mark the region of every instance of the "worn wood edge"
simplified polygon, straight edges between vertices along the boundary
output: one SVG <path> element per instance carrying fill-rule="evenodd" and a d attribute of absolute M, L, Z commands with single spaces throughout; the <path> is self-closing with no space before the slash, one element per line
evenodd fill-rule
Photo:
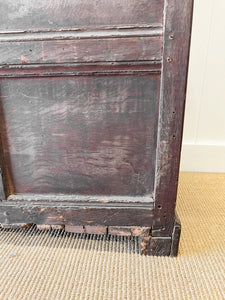
<path fill-rule="evenodd" d="M 122 196 L 100 195 L 87 195 L 77 194 L 73 195 L 65 194 L 33 194 L 28 193 L 24 194 L 11 194 L 7 199 L 7 203 L 19 202 L 38 203 L 42 203 L 44 204 L 49 201 L 52 203 L 57 203 L 61 204 L 64 203 L 68 203 L 72 205 L 76 204 L 87 205 L 92 203 L 106 206 L 104 205 L 110 204 L 108 205 L 121 204 L 132 205 L 132 204 L 136 205 L 140 204 L 145 206 L 145 204 L 150 205 L 154 202 L 151 195 L 137 196 Z"/>
<path fill-rule="evenodd" d="M 26 33 L 20 32 L 0 33 L 0 42 L 19 42 L 40 41 L 63 40 L 98 39 L 116 38 L 143 37 L 155 37 L 162 36 L 162 27 L 154 27 L 141 27 L 137 28 L 133 27 L 127 28 L 109 28 L 105 30 L 104 29 L 80 30 L 49 31 L 27 32 Z"/>
<path fill-rule="evenodd" d="M 173 225 L 173 229 L 172 236 L 155 236 L 155 237 L 150 234 L 149 236 L 142 237 L 142 235 L 139 239 L 139 246 L 141 254 L 145 255 L 160 256 L 165 256 L 176 257 L 178 254 L 179 244 L 181 229 L 181 224 L 178 216 L 176 212 Z"/>
<path fill-rule="evenodd" d="M 170 255 L 172 257 L 176 257 L 178 255 L 179 245 L 180 238 L 181 232 L 181 223 L 179 218 L 177 212 L 175 212 L 175 218 L 173 231 L 172 236 L 172 241 Z"/>
<path fill-rule="evenodd" d="M 151 228 L 152 227 L 148 227 L 132 226 L 109 226 L 108 229 L 108 234 L 112 235 L 125 236 L 149 236 Z"/>
<path fill-rule="evenodd" d="M 0 168 L 0 198 L 1 200 L 5 200 L 6 199 L 4 185 L 3 179 L 2 168 Z"/>
<path fill-rule="evenodd" d="M 181 2 L 178 0 L 165 1 L 164 26 L 164 32 L 162 72 L 158 128 L 158 133 L 155 176 L 155 189 L 154 193 L 155 203 L 155 209 L 153 225 L 153 230 L 159 236 L 162 234 L 167 235 L 171 235 L 173 231 L 173 222 L 177 191 L 182 136 L 184 113 L 186 94 L 188 67 L 192 21 L 193 7 L 193 0 L 185 0 Z"/>
<path fill-rule="evenodd" d="M 145 255 L 154 256 L 170 256 L 171 243 L 172 241 L 171 237 L 155 237 L 149 236 L 151 237 L 140 237 L 139 240 L 140 238 L 139 244 L 140 242 L 140 250 L 141 254 Z"/>
<path fill-rule="evenodd" d="M 131 226 L 110 226 L 94 225 L 96 226 L 88 225 L 84 226 L 80 225 L 76 225 L 64 224 L 66 225 L 58 224 L 36 224 L 37 229 L 42 230 L 63 230 L 63 229 L 67 232 L 79 234 L 88 234 L 105 235 L 126 236 L 130 236 L 139 237 L 139 241 L 140 253 L 144 255 L 159 256 L 168 256 L 175 257 L 178 255 L 179 239 L 180 239 L 181 227 L 180 221 L 176 213 L 174 224 L 172 237 L 153 237 L 151 234 L 151 227 Z M 28 228 L 34 224 L 28 223 L 17 223 L 15 224 L 0 224 L 1 228 L 5 229 Z"/>
<path fill-rule="evenodd" d="M 151 227 L 129 226 L 100 226 L 102 225 L 96 226 L 87 225 L 85 226 L 76 226 L 68 224 L 63 225 L 55 224 L 56 225 L 50 224 L 52 225 L 46 224 L 36 224 L 36 228 L 40 230 L 63 230 L 63 228 L 66 232 L 77 233 L 93 234 L 104 235 L 109 234 L 107 235 L 126 236 L 140 236 L 145 237 L 149 236 Z M 15 224 L 0 224 L 0 227 L 6 229 L 24 228 L 28 228 L 35 224 L 29 223 L 19 223 Z"/>
<path fill-rule="evenodd" d="M 65 227 L 64 225 L 60 225 L 56 224 L 54 225 L 42 224 L 38 224 L 36 225 L 37 229 L 42 230 L 52 230 L 50 229 L 57 230 L 61 230 L 65 228 Z"/>
<path fill-rule="evenodd" d="M 144 61 L 130 61 L 117 63 L 115 62 L 102 62 L 80 63 L 70 63 L 62 62 L 59 64 L 53 64 L 47 63 L 43 64 L 30 64 L 18 65 L 12 64 L 0 65 L 0 78 L 42 77 L 63 76 L 101 76 L 112 75 L 116 76 L 125 75 L 136 75 L 134 74 L 142 75 L 161 74 L 161 60 L 154 59 L 156 60 Z"/>
<path fill-rule="evenodd" d="M 153 30 L 163 30 L 163 27 L 161 23 L 154 23 L 146 24 L 142 23 L 144 24 L 139 24 L 119 25 L 102 25 L 96 26 L 90 25 L 92 26 L 71 27 L 52 29 L 45 29 L 47 28 L 39 29 L 18 30 L 0 30 L 0 35 L 8 35 L 8 36 L 16 34 L 37 34 L 44 33 L 42 34 L 49 33 L 54 33 L 79 32 L 89 32 L 102 31 L 106 31 L 119 30 L 117 31 L 124 30 L 146 30 L 144 29 Z"/>
<path fill-rule="evenodd" d="M 140 209 L 153 210 L 153 202 L 127 202 L 118 202 L 116 201 L 112 202 L 108 202 L 88 201 L 70 201 L 70 200 L 62 202 L 58 201 L 54 201 L 50 204 L 50 200 L 40 201 L 30 200 L 32 201 L 23 201 L 25 200 L 17 201 L 12 201 L 2 200 L 0 203 L 0 209 L 4 207 L 4 209 L 11 208 L 25 209 L 36 209 L 37 211 L 41 211 L 47 209 L 57 210 L 74 209 L 101 209 L 109 210 L 110 209 L 136 209 L 136 210 Z"/>
<path fill-rule="evenodd" d="M 3 148 L 2 143 L 2 134 L 0 134 L 0 201 L 5 200 L 9 194 L 10 190 L 10 185 L 7 179 L 7 170 L 5 164 Z M 4 124 L 3 119 L 2 117 L 1 120 L 0 124 L 1 128 L 4 128 Z M 1 106 L 0 109 L 0 114 L 3 115 L 3 112 Z"/>
<path fill-rule="evenodd" d="M 47 201 L 43 202 L 25 201 L 5 201 L 0 201 L 0 223 L 4 224 L 25 223 L 31 223 L 41 225 L 63 225 L 67 224 L 75 226 L 85 226 L 89 225 L 94 226 L 139 226 L 143 227 L 147 226 L 151 226 L 153 218 L 153 203 L 143 204 L 109 203 L 111 204 L 103 203 L 79 203 L 67 202 L 63 203 L 57 202 L 52 203 Z"/>
<path fill-rule="evenodd" d="M 107 234 L 108 230 L 107 226 L 100 226 L 102 225 L 96 226 L 87 225 L 85 226 L 77 226 L 67 225 L 66 223 L 65 227 L 65 231 L 75 233 L 95 234 L 103 235 Z"/>
<path fill-rule="evenodd" d="M 42 224 L 37 224 L 36 227 L 40 230 L 60 230 L 65 229 L 66 232 L 77 233 L 93 234 L 104 235 L 109 234 L 107 235 L 126 236 L 140 236 L 145 237 L 149 236 L 151 227 L 129 226 L 100 226 L 102 225 L 96 226 L 87 225 L 85 226 L 76 226 L 68 224 L 63 225 L 59 225 L 55 224 L 56 225 Z M 28 224 L 22 223 L 20 224 L 1 224 L 2 229 L 3 228 L 27 228 L 31 226 L 32 226 L 32 224 Z"/>
<path fill-rule="evenodd" d="M 34 224 L 30 223 L 20 223 L 8 224 L 0 223 L 0 227 L 4 229 L 11 229 L 24 228 L 28 228 L 32 226 Z"/>
<path fill-rule="evenodd" d="M 29 78 L 50 77 L 59 77 L 86 76 L 123 76 L 136 75 L 143 76 L 160 73 L 160 69 L 150 69 L 148 70 L 124 70 L 118 71 L 120 70 L 112 71 L 114 70 L 102 71 L 64 71 L 60 72 L 54 71 L 44 71 L 44 70 L 38 74 L 34 72 L 31 69 L 31 72 L 13 72 L 11 69 L 10 72 L 1 72 L 0 70 L 0 78 Z"/>
<path fill-rule="evenodd" d="M 104 69 L 108 67 L 108 68 L 113 69 L 118 69 L 120 70 L 126 67 L 129 68 L 134 69 L 143 70 L 151 68 L 158 70 L 159 68 L 161 72 L 162 60 L 161 58 L 156 58 L 153 60 L 145 60 L 123 61 L 106 61 L 74 62 L 45 62 L 34 64 L 36 63 L 17 64 L 13 63 L 7 64 L 0 64 L 0 70 L 11 69 L 15 70 L 28 69 L 32 68 L 36 70 L 37 73 L 39 69 L 46 68 L 71 68 L 75 70 L 86 69 L 88 70 L 94 68 Z"/>

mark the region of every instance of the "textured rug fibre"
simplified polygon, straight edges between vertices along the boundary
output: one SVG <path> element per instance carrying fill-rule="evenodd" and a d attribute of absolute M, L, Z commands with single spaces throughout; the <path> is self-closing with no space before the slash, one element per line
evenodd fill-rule
<path fill-rule="evenodd" d="M 225 299 L 225 174 L 180 173 L 180 178 L 177 205 L 177 209 L 182 225 L 182 232 L 178 258 L 162 257 L 144 257 L 139 254 L 137 239 L 129 237 L 88 236 L 57 231 L 39 231 L 35 227 L 25 230 L 0 230 L 0 299 L 108 299 L 163 299 L 167 300 L 182 299 Z"/>

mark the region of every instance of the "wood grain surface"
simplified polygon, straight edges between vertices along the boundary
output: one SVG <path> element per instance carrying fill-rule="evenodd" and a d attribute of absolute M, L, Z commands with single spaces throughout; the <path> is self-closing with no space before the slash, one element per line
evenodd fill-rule
<path fill-rule="evenodd" d="M 128 205 L 121 207 L 115 203 L 108 207 L 106 207 L 103 202 L 101 205 L 88 205 L 84 203 L 80 206 L 73 202 L 64 203 L 52 203 L 49 201 L 41 201 L 37 202 L 33 201 L 21 201 L 17 202 L 7 201 L 2 201 L 0 204 L 0 223 L 5 225 L 10 224 L 19 224 L 23 223 L 30 224 L 30 223 L 44 225 L 58 225 L 81 226 L 99 226 L 97 225 L 106 226 L 142 226 L 147 227 L 152 224 L 153 218 L 153 205 L 138 207 Z"/>
<path fill-rule="evenodd" d="M 135 37 L 103 38 L 99 39 L 94 37 L 90 39 L 72 40 L 65 39 L 61 40 L 31 41 L 18 41 L 0 42 L 0 65 L 21 64 L 53 63 L 96 62 L 104 62 L 110 61 L 114 62 L 139 61 L 160 61 L 162 57 L 162 36 L 154 36 L 152 37 Z M 141 31 L 139 33 L 141 36 Z"/>
<path fill-rule="evenodd" d="M 0 176 L 0 221 L 5 227 L 9 224 L 27 224 L 34 223 L 47 228 L 54 226 L 66 226 L 72 230 L 85 227 L 86 232 L 106 232 L 110 229 L 116 234 L 122 231 L 124 235 L 132 234 L 130 226 L 149 227 L 149 232 L 142 240 L 142 253 L 156 255 L 177 255 L 181 224 L 174 218 L 186 87 L 193 0 L 92 0 L 17 0 L 0 0 Z"/>
<path fill-rule="evenodd" d="M 52 29 L 69 28 L 98 25 L 139 24 L 158 23 L 162 23 L 164 0 L 138 0 L 115 0 L 111 1 L 105 0 L 75 0 L 62 0 L 58 1 L 54 0 L 16 0 L 0 0 L 0 31 L 13 31 L 23 30 L 27 31 L 37 29 Z"/>
<path fill-rule="evenodd" d="M 156 139 L 157 116 L 159 95 L 159 75 L 150 75 L 146 76 L 133 76 L 81 77 L 37 79 L 18 79 L 2 80 L 1 91 L 1 114 L 4 158 L 8 169 L 8 181 L 11 185 L 11 192 L 20 193 L 49 193 L 125 195 L 138 195 L 151 194 L 153 190 L 155 163 Z"/>
<path fill-rule="evenodd" d="M 179 170 L 181 145 L 182 141 L 182 133 L 186 95 L 187 77 L 191 31 L 193 0 L 187 0 L 183 1 L 175 0 L 168 1 L 165 12 L 164 35 L 164 44 L 163 61 L 161 81 L 161 87 L 158 134 L 157 157 L 156 167 L 154 196 L 155 200 L 155 215 L 153 233 L 156 236 L 165 236 L 172 235 L 174 227 L 174 218 L 177 190 Z"/>
<path fill-rule="evenodd" d="M 50 64 L 27 64 L 9 65 L 0 67 L 0 78 L 30 78 L 39 77 L 55 77 L 88 76 L 100 76 L 127 75 L 136 75 L 140 76 L 152 74 L 156 74 L 160 75 L 161 71 L 161 61 L 146 61 L 132 62 L 114 62 L 76 63 Z"/>

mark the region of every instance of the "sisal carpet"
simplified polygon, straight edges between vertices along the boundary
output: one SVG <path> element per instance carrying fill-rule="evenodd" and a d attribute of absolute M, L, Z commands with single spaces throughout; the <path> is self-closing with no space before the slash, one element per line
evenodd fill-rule
<path fill-rule="evenodd" d="M 184 299 L 225 299 L 225 174 L 180 173 L 180 178 L 177 205 L 177 209 L 182 225 L 182 232 L 178 258 L 158 257 L 144 257 L 139 254 L 137 240 L 130 237 L 122 237 L 88 236 L 55 231 L 47 232 L 38 230 L 33 227 L 26 230 L 0 230 L 0 299 L 89 299 L 141 299 L 154 300 L 163 299 L 167 300 Z"/>

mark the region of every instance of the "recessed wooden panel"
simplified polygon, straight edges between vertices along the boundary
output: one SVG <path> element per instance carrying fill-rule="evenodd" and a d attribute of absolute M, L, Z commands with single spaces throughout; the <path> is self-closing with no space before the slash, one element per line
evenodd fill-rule
<path fill-rule="evenodd" d="M 114 61 L 146 61 L 150 60 L 157 61 L 161 60 L 162 56 L 162 36 L 154 36 L 152 37 L 128 37 L 95 39 L 95 38 L 79 40 L 63 40 L 41 41 L 5 42 L 0 42 L 0 64 L 5 65 L 13 64 L 60 63 L 89 62 Z"/>
<path fill-rule="evenodd" d="M 115 0 L 111 1 L 103 0 L 93 0 L 91 1 L 85 0 L 19 0 L 0 0 L 0 30 L 9 31 L 16 30 L 47 29 L 75 27 L 98 25 L 107 25 L 130 24 L 162 23 L 163 10 L 164 0 L 138 0 Z"/>
<path fill-rule="evenodd" d="M 133 76 L 99 76 L 95 77 L 81 76 L 70 77 L 17 79 L 2 80 L 1 89 L 1 129 L 4 156 L 11 192 L 20 193 L 53 193 L 103 195 L 143 195 L 152 193 L 154 180 L 157 123 L 160 75 Z"/>

